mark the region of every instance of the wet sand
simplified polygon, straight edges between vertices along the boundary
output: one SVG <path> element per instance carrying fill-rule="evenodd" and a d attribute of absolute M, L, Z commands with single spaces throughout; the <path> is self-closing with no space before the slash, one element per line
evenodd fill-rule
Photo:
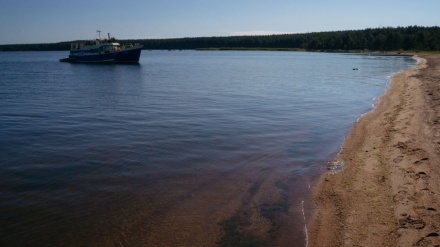
<path fill-rule="evenodd" d="M 347 137 L 336 160 L 344 162 L 344 169 L 339 173 L 330 172 L 324 174 L 314 187 L 314 201 L 316 208 L 313 218 L 308 224 L 309 246 L 439 246 L 440 242 L 440 81 L 440 55 L 418 55 L 419 64 L 392 77 L 389 88 L 380 99 L 374 110 L 361 118 Z"/>

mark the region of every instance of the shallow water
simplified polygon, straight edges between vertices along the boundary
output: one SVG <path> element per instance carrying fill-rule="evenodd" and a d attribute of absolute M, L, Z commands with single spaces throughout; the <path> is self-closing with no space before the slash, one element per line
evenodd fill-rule
<path fill-rule="evenodd" d="M 361 114 L 371 110 L 374 99 L 386 89 L 389 76 L 416 63 L 412 58 L 317 53 L 237 51 L 143 51 L 139 65 L 92 65 L 61 63 L 57 60 L 65 56 L 67 52 L 0 52 L 0 187 L 0 246 L 208 246 L 225 244 L 232 239 L 260 244 L 295 242 L 301 247 L 305 242 L 303 206 L 310 213 L 309 188 L 314 179 L 325 171 L 326 164 L 338 153 L 344 137 Z"/>

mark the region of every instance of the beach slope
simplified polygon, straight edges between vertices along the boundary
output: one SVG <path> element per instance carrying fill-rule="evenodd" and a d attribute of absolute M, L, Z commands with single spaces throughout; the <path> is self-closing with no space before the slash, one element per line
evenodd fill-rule
<path fill-rule="evenodd" d="M 314 188 L 314 197 L 316 208 L 314 215 L 308 226 L 309 232 L 309 246 L 436 246 L 440 244 L 440 75 L 440 55 L 417 55 L 419 63 L 414 67 L 393 76 L 389 88 L 379 100 L 373 111 L 363 116 L 348 135 L 336 160 L 344 163 L 344 169 L 337 173 L 329 172 L 323 175 Z"/>

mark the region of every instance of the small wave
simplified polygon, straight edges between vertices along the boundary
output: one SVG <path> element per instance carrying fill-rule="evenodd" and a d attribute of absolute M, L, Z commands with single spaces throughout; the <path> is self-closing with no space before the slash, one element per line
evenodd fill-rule
<path fill-rule="evenodd" d="M 308 236 L 308 232 L 307 228 L 306 219 L 304 207 L 304 200 L 302 200 L 302 212 L 304 220 L 305 225 L 304 227 L 305 237 L 306 247 L 308 247 L 308 241 L 309 243 L 308 239 L 309 241 Z"/>

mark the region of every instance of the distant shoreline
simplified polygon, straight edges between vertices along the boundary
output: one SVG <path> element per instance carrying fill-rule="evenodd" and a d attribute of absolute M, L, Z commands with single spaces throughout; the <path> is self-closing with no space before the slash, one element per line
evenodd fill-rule
<path fill-rule="evenodd" d="M 369 28 L 361 30 L 330 31 L 326 32 L 299 33 L 270 35 L 242 36 L 208 37 L 193 37 L 158 39 L 121 39 L 116 41 L 123 43 L 138 43 L 142 44 L 145 50 L 184 50 L 207 49 L 239 49 L 262 50 L 293 50 L 316 51 L 380 51 L 388 52 L 393 51 L 409 51 L 413 52 L 422 51 L 435 51 L 440 52 L 440 45 L 437 38 L 440 37 L 440 27 L 436 26 L 431 27 L 413 26 L 397 27 Z M 84 41 L 82 40 L 51 43 L 27 44 L 10 44 L 0 45 L 0 51 L 30 51 L 69 50 L 71 42 Z"/>
<path fill-rule="evenodd" d="M 186 49 L 170 49 L 156 50 L 159 51 L 184 51 L 188 50 L 199 51 L 277 51 L 300 52 L 306 52 L 329 53 L 354 54 L 354 55 L 359 54 L 378 56 L 404 56 L 411 57 L 417 54 L 437 54 L 437 52 L 422 52 L 418 53 L 410 51 L 401 52 L 397 51 L 389 51 L 385 52 L 379 51 L 365 51 L 353 50 L 349 51 L 339 50 L 308 50 L 297 48 L 255 48 L 233 47 L 229 48 L 208 48 Z M 47 52 L 48 50 L 42 51 L 36 51 L 32 50 L 26 51 L 0 51 L 1 52 Z M 63 50 L 50 50 L 51 51 L 67 52 L 69 51 Z M 144 49 L 142 50 L 153 51 L 149 49 Z"/>
<path fill-rule="evenodd" d="M 339 173 L 327 172 L 314 187 L 314 197 L 316 208 L 313 219 L 308 223 L 310 246 L 433 246 L 440 243 L 440 202 L 438 194 L 440 190 L 440 143 L 439 130 L 440 108 L 437 101 L 440 97 L 440 88 L 437 81 L 440 76 L 440 55 L 418 55 L 419 61 L 415 68 L 407 69 L 393 76 L 389 88 L 379 101 L 373 111 L 363 116 L 354 127 L 344 142 L 342 150 L 335 162 L 344 162 L 344 169 Z"/>
<path fill-rule="evenodd" d="M 407 51 L 403 52 L 397 51 L 389 51 L 385 52 L 379 51 L 371 51 L 363 50 L 365 51 L 357 50 L 348 50 L 350 51 L 344 50 L 309 50 L 298 48 L 255 48 L 235 47 L 223 47 L 218 48 L 200 48 L 194 50 L 203 51 L 281 51 L 304 52 L 315 52 L 332 53 L 336 53 L 359 54 L 363 54 L 379 56 L 404 56 L 413 57 L 416 52 Z"/>

